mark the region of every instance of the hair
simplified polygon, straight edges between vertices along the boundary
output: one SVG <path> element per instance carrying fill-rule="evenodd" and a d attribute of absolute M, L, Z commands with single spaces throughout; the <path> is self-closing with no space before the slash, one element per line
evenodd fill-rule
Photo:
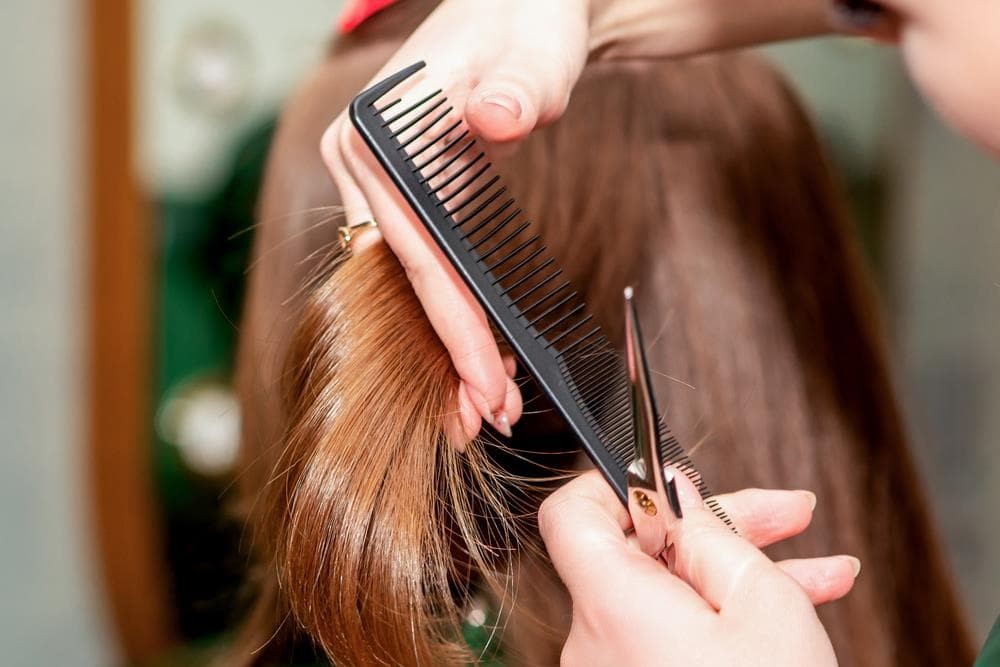
<path fill-rule="evenodd" d="M 501 169 L 545 240 L 613 339 L 621 339 L 620 290 L 627 283 L 639 285 L 657 395 L 671 425 L 716 491 L 750 486 L 810 488 L 821 498 L 809 532 L 767 550 L 773 558 L 841 553 L 858 555 L 865 567 L 850 596 L 819 610 L 841 661 L 851 665 L 969 664 L 972 647 L 911 458 L 884 351 L 876 303 L 836 185 L 813 129 L 798 102 L 771 68 L 752 56 L 731 54 L 679 62 L 607 63 L 588 66 L 562 121 L 531 136 Z M 572 438 L 537 396 L 526 395 L 528 410 L 507 448 L 481 437 L 459 454 L 445 435 L 456 406 L 457 377 L 396 260 L 381 243 L 352 256 L 339 255 L 331 208 L 340 202 L 317 152 L 321 132 L 427 11 L 429 3 L 410 1 L 382 12 L 340 44 L 284 110 L 267 170 L 241 337 L 238 377 L 245 421 L 243 490 L 257 564 L 256 603 L 230 656 L 232 663 L 265 663 L 307 640 L 337 665 L 470 663 L 480 659 L 461 638 L 462 613 L 474 596 L 484 593 L 507 612 L 499 625 L 507 659 L 522 664 L 555 664 L 570 621 L 568 597 L 538 546 L 533 510 L 552 482 L 540 468 L 566 466 L 565 458 L 543 453 L 573 449 Z"/>

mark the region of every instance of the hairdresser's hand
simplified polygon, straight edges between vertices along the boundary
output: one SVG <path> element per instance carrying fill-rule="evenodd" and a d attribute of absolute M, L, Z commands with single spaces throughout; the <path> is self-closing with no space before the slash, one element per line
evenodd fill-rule
<path fill-rule="evenodd" d="M 444 89 L 452 105 L 464 115 L 472 130 L 490 144 L 514 144 L 539 126 L 557 120 L 566 106 L 572 89 L 588 58 L 677 56 L 701 50 L 825 31 L 826 11 L 824 0 L 743 0 L 737 12 L 728 0 L 444 0 L 375 77 L 375 81 L 418 60 L 428 61 L 423 80 Z M 467 439 L 478 433 L 483 418 L 504 433 L 520 416 L 521 400 L 491 334 L 485 315 L 382 172 L 343 113 L 323 136 L 322 154 L 343 198 L 350 224 L 375 218 L 386 241 L 402 263 L 431 322 L 449 352 L 462 382 L 459 395 L 461 422 Z"/>
<path fill-rule="evenodd" d="M 678 488 L 685 518 L 674 521 L 669 534 L 673 574 L 664 564 L 642 553 L 626 533 L 631 527 L 630 516 L 598 473 L 591 471 L 566 485 L 545 501 L 539 513 L 540 529 L 551 557 L 573 600 L 573 625 L 563 651 L 562 665 L 726 665 L 815 666 L 836 664 L 833 648 L 812 606 L 841 597 L 851 589 L 860 566 L 856 558 L 841 556 L 772 562 L 758 549 L 801 532 L 810 523 L 815 497 L 807 492 L 748 490 L 718 497 L 743 536 L 736 536 L 705 508 L 690 481 L 678 474 Z"/>

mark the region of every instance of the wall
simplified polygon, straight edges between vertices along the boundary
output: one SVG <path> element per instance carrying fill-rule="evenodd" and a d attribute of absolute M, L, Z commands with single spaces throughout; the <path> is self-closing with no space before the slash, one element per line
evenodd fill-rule
<path fill-rule="evenodd" d="M 273 114 L 291 89 L 320 57 L 332 36 L 342 0 L 297 0 L 293 3 L 228 0 L 137 0 L 139 19 L 136 29 L 140 61 L 139 79 L 137 83 L 139 119 L 138 163 L 145 185 L 151 194 L 197 197 L 216 185 L 235 140 L 256 122 Z"/>
<path fill-rule="evenodd" d="M 896 327 L 912 424 L 927 479 L 935 494 L 934 505 L 963 592 L 978 631 L 984 635 L 1000 611 L 1000 534 L 996 530 L 996 510 L 1000 505 L 1000 163 L 946 129 L 931 112 L 922 107 L 904 154 L 899 205 Z"/>
<path fill-rule="evenodd" d="M 0 589 L 0 639 L 4 665 L 109 665 L 114 659 L 95 581 L 94 556 L 88 543 L 87 502 L 83 486 L 84 438 L 81 409 L 83 313 L 81 309 L 83 218 L 81 209 L 82 67 L 80 62 L 82 5 L 75 0 L 6 0 L 0 4 L 0 220 L 0 298 L 4 320 L 0 328 Z"/>

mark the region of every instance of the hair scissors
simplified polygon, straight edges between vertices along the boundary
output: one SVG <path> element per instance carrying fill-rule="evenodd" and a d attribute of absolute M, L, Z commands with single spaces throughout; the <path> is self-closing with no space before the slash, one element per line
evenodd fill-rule
<path fill-rule="evenodd" d="M 679 519 L 682 515 L 674 474 L 664 471 L 664 463 L 659 446 L 659 415 L 652 390 L 649 367 L 645 354 L 639 327 L 633 287 L 627 287 L 624 292 L 625 312 L 625 343 L 631 400 L 634 435 L 634 457 L 626 472 L 628 507 L 641 550 L 655 558 L 659 557 L 666 547 L 669 520 L 667 512 L 671 511 Z"/>

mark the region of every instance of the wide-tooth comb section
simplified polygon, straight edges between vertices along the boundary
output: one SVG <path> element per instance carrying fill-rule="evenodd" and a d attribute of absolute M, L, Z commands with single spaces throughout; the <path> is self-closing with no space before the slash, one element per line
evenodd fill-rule
<path fill-rule="evenodd" d="M 483 306 L 524 367 L 553 402 L 622 500 L 626 499 L 625 471 L 634 456 L 628 377 L 620 352 L 609 342 L 524 215 L 493 170 L 486 155 L 440 89 L 405 101 L 399 98 L 377 105 L 389 93 L 424 67 L 418 62 L 363 92 L 351 104 L 350 113 L 353 123 L 422 222 Z M 703 479 L 661 419 L 659 447 L 662 457 L 689 477 L 717 516 L 732 525 L 722 508 L 711 498 Z"/>

